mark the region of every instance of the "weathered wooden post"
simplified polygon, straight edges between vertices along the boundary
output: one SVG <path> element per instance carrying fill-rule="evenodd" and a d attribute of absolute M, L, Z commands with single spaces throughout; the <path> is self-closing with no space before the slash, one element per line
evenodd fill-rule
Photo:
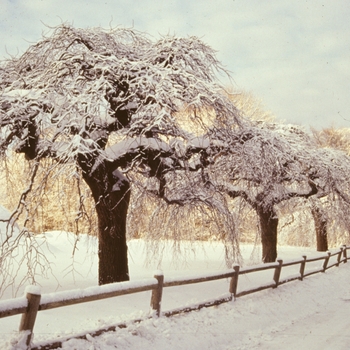
<path fill-rule="evenodd" d="M 158 282 L 158 286 L 154 289 L 152 291 L 151 302 L 151 306 L 154 311 L 156 311 L 156 315 L 159 317 L 160 316 L 161 308 L 162 292 L 163 290 L 164 276 L 162 271 L 157 271 L 154 276 L 154 278 L 156 278 Z"/>
<path fill-rule="evenodd" d="M 344 249 L 342 245 L 340 248 L 340 250 L 337 256 L 337 262 L 336 266 L 339 267 L 342 255 L 343 255 L 343 249 Z"/>
<path fill-rule="evenodd" d="M 307 256 L 305 255 L 302 256 L 303 260 L 301 263 L 300 268 L 299 272 L 300 270 L 300 276 L 299 278 L 302 282 L 304 275 L 305 271 L 306 261 Z"/>
<path fill-rule="evenodd" d="M 22 314 L 19 330 L 21 332 L 28 332 L 25 343 L 28 349 L 30 349 L 30 345 L 32 338 L 33 334 L 33 330 L 36 318 L 40 303 L 41 295 L 41 291 L 39 287 L 35 286 L 28 286 L 25 291 L 27 300 L 28 300 L 28 305 L 25 313 Z"/>
<path fill-rule="evenodd" d="M 327 268 L 328 263 L 331 255 L 331 251 L 330 253 L 328 250 L 327 255 L 325 258 L 323 266 L 323 271 L 321 272 L 325 272 Z"/>
<path fill-rule="evenodd" d="M 238 264 L 234 264 L 236 265 L 233 265 L 234 273 L 235 274 L 231 277 L 230 284 L 229 292 L 231 293 L 231 297 L 233 297 L 234 301 L 236 298 L 237 290 L 239 273 L 240 267 Z"/>
<path fill-rule="evenodd" d="M 343 251 L 343 255 L 344 261 L 342 262 L 347 263 L 347 246 L 345 245 L 342 247 L 344 248 Z"/>
<path fill-rule="evenodd" d="M 275 287 L 273 288 L 277 288 L 278 286 L 281 272 L 283 260 L 281 259 L 279 259 L 277 260 L 278 264 L 275 269 L 274 274 L 274 275 L 273 279 L 275 283 Z"/>

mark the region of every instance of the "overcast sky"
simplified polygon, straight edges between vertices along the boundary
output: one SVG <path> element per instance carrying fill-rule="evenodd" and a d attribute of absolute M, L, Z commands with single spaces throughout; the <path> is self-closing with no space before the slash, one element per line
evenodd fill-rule
<path fill-rule="evenodd" d="M 45 25 L 54 26 L 64 22 L 68 22 L 78 27 L 90 27 L 101 26 L 105 28 L 120 26 L 129 27 L 148 32 L 157 38 L 162 34 L 170 33 L 179 36 L 197 36 L 218 51 L 218 58 L 232 74 L 234 87 L 248 91 L 263 102 L 264 106 L 280 119 L 287 122 L 320 128 L 329 126 L 342 127 L 350 127 L 350 0 L 344 0 L 152 0 L 0 0 L 0 58 L 6 57 L 6 52 L 17 54 L 23 53 L 29 45 L 40 39 L 42 32 L 47 30 Z"/>

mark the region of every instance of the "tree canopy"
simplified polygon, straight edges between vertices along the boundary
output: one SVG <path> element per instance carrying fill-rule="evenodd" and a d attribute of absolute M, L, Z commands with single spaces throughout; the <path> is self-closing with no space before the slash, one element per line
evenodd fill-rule
<path fill-rule="evenodd" d="M 130 29 L 115 29 L 107 31 L 100 28 L 78 29 L 68 25 L 61 25 L 19 57 L 9 59 L 1 65 L 0 72 L 0 149 L 3 156 L 7 156 L 9 150 L 24 153 L 32 165 L 32 177 L 29 187 L 34 182 L 41 159 L 50 158 L 54 161 L 52 169 L 67 164 L 74 164 L 91 190 L 96 206 L 99 229 L 100 284 L 128 279 L 127 252 L 125 239 L 126 221 L 130 196 L 130 186 L 133 179 L 144 177 L 148 183 L 144 186 L 148 192 L 158 196 L 168 203 L 180 205 L 197 202 L 203 203 L 227 214 L 221 201 L 215 200 L 216 195 L 205 193 L 205 187 L 195 186 L 199 165 L 194 166 L 203 148 L 196 136 L 206 132 L 206 124 L 200 114 L 204 113 L 218 124 L 229 121 L 233 126 L 241 123 L 239 112 L 223 92 L 217 78 L 218 73 L 226 73 L 217 60 L 213 50 L 196 37 L 182 38 L 167 36 L 155 41 L 146 34 Z M 14 217 L 26 208 L 26 199 L 23 195 Z M 183 114 L 195 128 L 190 131 L 183 126 Z M 153 179 L 153 187 L 150 188 L 148 179 Z M 177 114 L 184 111 L 180 122 Z"/>
<path fill-rule="evenodd" d="M 118 29 L 107 32 L 99 28 L 87 29 L 76 29 L 70 26 L 63 25 L 54 29 L 51 35 L 28 49 L 21 57 L 12 59 L 1 67 L 1 113 L 2 127 L 7 126 L 7 131 L 1 144 L 3 150 L 12 142 L 18 151 L 24 152 L 28 158 L 50 155 L 62 161 L 73 159 L 79 154 L 98 152 L 105 147 L 110 133 L 118 131 L 124 136 L 151 135 L 163 135 L 169 137 L 188 137 L 182 127 L 177 123 L 175 113 L 185 108 L 189 112 L 187 117 L 196 119 L 196 112 L 204 108 L 213 112 L 217 118 L 230 116 L 235 117 L 238 113 L 220 91 L 220 87 L 216 82 L 215 72 L 223 70 L 215 58 L 213 50 L 196 38 L 185 38 L 165 37 L 153 43 L 147 35 L 128 29 Z"/>

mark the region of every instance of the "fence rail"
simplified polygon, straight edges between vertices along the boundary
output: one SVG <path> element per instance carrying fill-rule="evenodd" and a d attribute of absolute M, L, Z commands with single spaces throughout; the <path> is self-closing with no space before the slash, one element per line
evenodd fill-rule
<path fill-rule="evenodd" d="M 252 267 L 240 268 L 239 265 L 234 265 L 232 270 L 216 274 L 182 278 L 183 279 L 168 279 L 164 280 L 164 275 L 160 272 L 155 275 L 153 279 L 147 279 L 134 282 L 124 282 L 92 287 L 81 290 L 66 291 L 41 295 L 39 288 L 29 288 L 26 292 L 25 297 L 8 300 L 0 301 L 0 318 L 21 314 L 22 316 L 19 328 L 20 334 L 25 337 L 25 342 L 28 349 L 31 349 L 31 342 L 35 321 L 38 311 L 93 301 L 150 290 L 152 291 L 151 302 L 151 307 L 153 311 L 157 316 L 161 316 L 161 304 L 163 288 L 230 278 L 229 293 L 227 297 L 201 303 L 194 306 L 176 309 L 163 313 L 164 316 L 171 316 L 180 313 L 220 304 L 245 295 L 254 293 L 269 288 L 276 288 L 280 285 L 295 280 L 303 280 L 304 278 L 317 273 L 324 272 L 330 268 L 347 262 L 350 258 L 347 257 L 347 252 L 350 248 L 350 246 L 342 246 L 335 253 L 328 252 L 321 256 L 308 259 L 304 254 L 301 259 L 288 261 L 284 262 L 280 259 L 275 262 Z M 265 283 L 257 287 L 237 292 L 239 275 L 244 275 L 263 271 L 273 269 L 273 274 L 271 282 Z M 283 279 L 280 279 L 282 268 L 300 264 L 299 273 L 288 276 Z M 323 260 L 322 268 L 314 269 L 310 271 L 305 271 L 307 264 Z M 328 263 L 332 257 L 336 257 L 336 261 L 330 264 Z M 55 347 L 40 346 L 41 349 L 47 349 Z M 95 333 L 100 335 L 104 330 L 100 330 Z M 54 343 L 59 347 L 61 343 Z"/>

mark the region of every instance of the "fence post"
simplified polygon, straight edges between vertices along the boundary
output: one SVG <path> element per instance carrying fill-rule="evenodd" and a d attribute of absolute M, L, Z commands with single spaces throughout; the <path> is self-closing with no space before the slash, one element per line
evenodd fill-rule
<path fill-rule="evenodd" d="M 343 245 L 342 247 L 341 245 L 340 250 L 337 257 L 337 262 L 336 266 L 339 267 L 341 259 L 341 257 L 343 254 Z"/>
<path fill-rule="evenodd" d="M 240 267 L 238 264 L 234 264 L 236 265 L 233 265 L 234 273 L 235 274 L 231 277 L 229 291 L 231 293 L 231 297 L 233 296 L 234 301 L 236 298 L 237 291 L 238 281 Z"/>
<path fill-rule="evenodd" d="M 328 263 L 331 255 L 331 251 L 330 253 L 328 250 L 327 255 L 325 258 L 325 260 L 323 266 L 323 271 L 321 272 L 325 272 L 327 268 Z"/>
<path fill-rule="evenodd" d="M 26 311 L 22 315 L 19 328 L 20 332 L 25 331 L 29 332 L 26 337 L 26 341 L 27 349 L 30 349 L 30 344 L 32 339 L 33 331 L 34 326 L 38 310 L 40 305 L 41 293 L 40 288 L 36 286 L 28 286 L 25 291 L 27 300 L 28 300 L 28 305 Z"/>
<path fill-rule="evenodd" d="M 347 263 L 347 246 L 345 245 L 343 245 L 343 249 L 344 247 L 343 251 L 343 255 L 344 261 L 342 262 Z"/>
<path fill-rule="evenodd" d="M 306 260 L 307 256 L 305 255 L 302 256 L 303 260 L 301 263 L 300 268 L 300 278 L 299 278 L 302 282 L 304 275 L 306 263 Z"/>
<path fill-rule="evenodd" d="M 160 317 L 161 305 L 162 295 L 164 279 L 164 276 L 162 271 L 157 271 L 154 276 L 154 278 L 156 278 L 158 282 L 158 286 L 154 289 L 152 291 L 151 302 L 151 306 L 154 311 L 156 311 L 156 316 Z"/>
<path fill-rule="evenodd" d="M 276 285 L 275 286 L 274 288 L 277 288 L 278 286 L 281 272 L 283 260 L 281 259 L 279 259 L 277 260 L 278 264 L 275 269 L 274 274 L 273 280 L 274 280 Z"/>

